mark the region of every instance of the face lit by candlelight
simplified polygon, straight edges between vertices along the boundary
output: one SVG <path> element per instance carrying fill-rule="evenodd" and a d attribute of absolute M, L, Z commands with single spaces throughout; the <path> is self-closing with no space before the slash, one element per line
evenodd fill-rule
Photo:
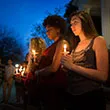
<path fill-rule="evenodd" d="M 76 36 L 79 36 L 83 31 L 82 30 L 82 26 L 80 18 L 76 16 L 73 16 L 71 19 L 70 25 L 71 23 L 71 28 L 73 32 Z"/>
<path fill-rule="evenodd" d="M 46 27 L 47 32 L 46 33 L 49 39 L 52 40 L 57 41 L 55 40 L 59 39 L 59 37 L 60 29 L 55 27 L 47 26 Z"/>

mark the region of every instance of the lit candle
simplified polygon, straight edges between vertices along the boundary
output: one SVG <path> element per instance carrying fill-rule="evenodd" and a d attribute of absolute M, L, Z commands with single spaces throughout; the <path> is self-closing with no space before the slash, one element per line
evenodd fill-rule
<path fill-rule="evenodd" d="M 68 54 L 67 53 L 67 46 L 68 45 L 64 44 L 64 55 Z"/>
<path fill-rule="evenodd" d="M 22 70 L 22 66 L 20 66 L 19 71 L 20 73 Z"/>
<path fill-rule="evenodd" d="M 19 66 L 19 64 L 15 64 L 15 67 L 18 68 Z"/>
<path fill-rule="evenodd" d="M 16 69 L 15 72 L 17 74 L 19 74 L 18 70 L 19 64 L 15 64 Z"/>
<path fill-rule="evenodd" d="M 34 50 L 32 50 L 33 57 L 34 59 L 34 63 L 35 61 L 35 57 L 36 51 Z"/>
<path fill-rule="evenodd" d="M 21 76 L 24 76 L 25 70 L 25 68 L 23 68 L 21 72 Z"/>
<path fill-rule="evenodd" d="M 63 49 L 64 47 L 63 53 L 65 56 L 68 52 L 67 51 L 67 44 L 64 44 L 64 45 Z M 63 68 L 63 65 L 61 65 L 61 68 Z"/>
<path fill-rule="evenodd" d="M 35 56 L 35 52 L 36 54 L 35 50 L 32 50 L 33 55 Z"/>
<path fill-rule="evenodd" d="M 18 69 L 17 67 L 15 71 L 17 75 L 18 73 L 19 75 Z"/>

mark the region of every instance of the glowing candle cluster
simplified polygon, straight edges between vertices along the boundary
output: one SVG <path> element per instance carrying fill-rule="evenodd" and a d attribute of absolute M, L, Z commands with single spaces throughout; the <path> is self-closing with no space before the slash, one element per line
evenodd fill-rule
<path fill-rule="evenodd" d="M 18 74 L 22 76 L 24 76 L 25 71 L 25 67 L 21 66 L 20 67 L 17 63 L 15 66 L 16 68 L 16 72 L 15 70 L 17 76 Z"/>

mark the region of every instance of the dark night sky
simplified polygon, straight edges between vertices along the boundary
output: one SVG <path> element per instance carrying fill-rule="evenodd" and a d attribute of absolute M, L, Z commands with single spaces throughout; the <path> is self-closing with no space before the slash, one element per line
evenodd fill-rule
<path fill-rule="evenodd" d="M 47 11 L 51 13 L 53 12 L 55 8 L 59 8 L 59 6 L 62 10 L 62 14 L 64 12 L 64 8 L 65 4 L 66 4 L 71 0 L 0 0 L 0 24 L 8 26 L 9 28 L 13 28 L 20 36 L 19 40 L 20 39 L 22 38 L 22 43 L 25 48 L 26 43 L 25 42 L 27 35 L 28 37 L 30 36 L 30 32 L 32 28 L 32 25 L 37 23 L 41 23 L 45 16 Z"/>

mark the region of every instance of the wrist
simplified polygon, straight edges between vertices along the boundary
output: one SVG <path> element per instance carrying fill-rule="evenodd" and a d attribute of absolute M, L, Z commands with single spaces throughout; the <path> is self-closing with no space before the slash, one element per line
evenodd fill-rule
<path fill-rule="evenodd" d="M 75 66 L 73 64 L 69 66 L 69 70 L 73 70 L 73 66 Z"/>

